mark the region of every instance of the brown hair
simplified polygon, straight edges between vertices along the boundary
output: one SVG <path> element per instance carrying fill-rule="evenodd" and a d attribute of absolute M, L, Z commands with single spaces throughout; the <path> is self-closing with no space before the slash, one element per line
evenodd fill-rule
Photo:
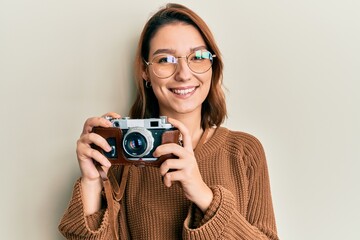
<path fill-rule="evenodd" d="M 152 89 L 145 87 L 145 81 L 141 76 L 146 67 L 143 61 L 148 59 L 151 39 L 162 26 L 173 23 L 180 22 L 191 25 L 198 29 L 204 40 L 209 51 L 216 55 L 212 67 L 212 77 L 210 90 L 207 97 L 202 105 L 201 118 L 201 125 L 204 129 L 215 125 L 220 126 L 227 114 L 224 92 L 222 88 L 223 70 L 223 64 L 220 52 L 216 44 L 213 36 L 209 28 L 203 20 L 195 13 L 191 10 L 179 4 L 168 4 L 162 8 L 151 17 L 145 25 L 141 34 L 135 59 L 135 78 L 137 89 L 137 95 L 134 103 L 130 110 L 130 118 L 142 118 L 159 117 L 159 106 L 158 101 Z"/>

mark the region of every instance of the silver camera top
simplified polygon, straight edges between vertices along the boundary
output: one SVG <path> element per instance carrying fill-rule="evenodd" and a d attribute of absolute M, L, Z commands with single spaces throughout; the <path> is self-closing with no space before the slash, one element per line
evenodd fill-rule
<path fill-rule="evenodd" d="M 173 128 L 173 125 L 167 122 L 167 117 L 165 116 L 160 116 L 160 118 L 156 118 L 138 119 L 132 119 L 128 117 L 121 118 L 119 119 L 106 116 L 105 118 L 111 122 L 113 126 L 122 129 L 127 129 L 136 127 L 140 127 L 148 129 L 169 129 Z"/>

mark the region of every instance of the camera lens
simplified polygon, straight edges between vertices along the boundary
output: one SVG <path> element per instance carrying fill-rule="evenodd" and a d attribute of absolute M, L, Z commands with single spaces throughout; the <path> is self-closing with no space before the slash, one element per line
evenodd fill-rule
<path fill-rule="evenodd" d="M 147 155 L 151 150 L 153 148 L 153 144 L 154 140 L 151 133 L 147 129 L 139 127 L 136 127 L 129 129 L 127 133 L 125 135 L 123 141 L 123 148 L 125 152 L 129 155 L 133 157 L 140 158 Z"/>
<path fill-rule="evenodd" d="M 147 147 L 147 142 L 143 135 L 139 134 L 141 133 L 133 132 L 128 135 L 124 142 L 126 152 L 133 156 L 138 156 L 142 154 L 143 154 Z"/>

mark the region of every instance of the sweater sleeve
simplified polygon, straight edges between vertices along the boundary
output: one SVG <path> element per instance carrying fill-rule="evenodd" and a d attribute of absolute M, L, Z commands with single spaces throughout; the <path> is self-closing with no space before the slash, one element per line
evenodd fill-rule
<path fill-rule="evenodd" d="M 62 218 L 59 225 L 59 231 L 68 239 L 76 240 L 79 239 L 111 239 L 111 232 L 109 229 L 109 224 L 108 213 L 107 209 L 103 209 L 89 216 L 85 216 L 83 207 L 81 187 L 81 183 L 80 178 L 75 184 L 73 191 L 72 197 L 70 201 L 69 205 Z M 115 201 L 114 205 L 114 209 L 118 212 L 120 207 L 118 202 Z"/>
<path fill-rule="evenodd" d="M 236 207 L 237 200 L 232 193 L 221 185 L 211 187 L 214 197 L 207 211 L 204 213 L 193 204 L 190 209 L 187 217 L 184 223 L 183 234 L 183 239 L 234 239 L 251 240 L 255 239 L 278 240 L 270 190 L 269 177 L 264 152 L 260 143 L 256 139 L 252 139 L 250 146 L 246 146 L 246 153 L 244 157 L 248 164 L 247 169 L 247 177 L 249 181 L 249 193 L 248 206 L 246 215 L 241 214 Z"/>

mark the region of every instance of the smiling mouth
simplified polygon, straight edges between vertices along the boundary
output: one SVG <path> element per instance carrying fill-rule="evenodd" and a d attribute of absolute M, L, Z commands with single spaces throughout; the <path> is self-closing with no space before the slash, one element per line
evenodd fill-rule
<path fill-rule="evenodd" d="M 196 87 L 190 87 L 192 88 L 182 89 L 171 89 L 172 92 L 178 95 L 186 95 L 195 91 Z"/>

